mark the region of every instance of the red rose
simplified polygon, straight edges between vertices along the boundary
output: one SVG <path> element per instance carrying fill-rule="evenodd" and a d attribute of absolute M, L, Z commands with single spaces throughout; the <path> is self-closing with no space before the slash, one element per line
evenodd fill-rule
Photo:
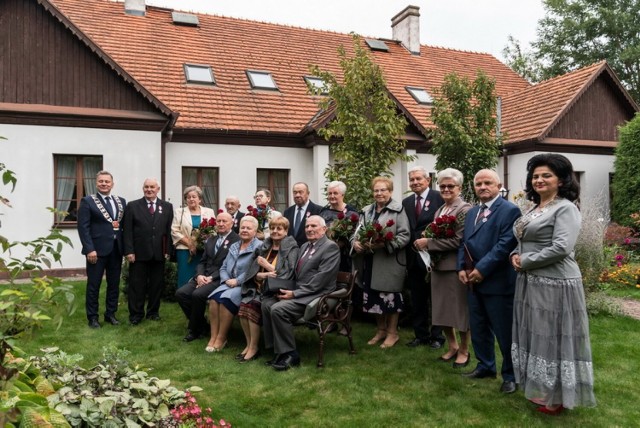
<path fill-rule="evenodd" d="M 258 205 L 258 208 L 261 210 L 265 210 L 267 207 L 267 205 L 265 204 L 260 204 L 262 205 Z"/>
<path fill-rule="evenodd" d="M 368 230 L 366 234 L 367 239 L 368 238 L 370 238 L 374 235 L 374 231 L 372 230 Z"/>
<path fill-rule="evenodd" d="M 384 237 L 385 240 L 388 241 L 392 241 L 394 239 L 394 235 L 393 232 L 387 232 Z"/>
<path fill-rule="evenodd" d="M 223 209 L 219 208 L 218 210 L 218 214 L 222 213 L 225 211 Z"/>
<path fill-rule="evenodd" d="M 452 229 L 447 229 L 446 232 L 446 237 L 451 238 L 455 236 L 455 231 Z"/>
<path fill-rule="evenodd" d="M 442 217 L 443 216 L 439 217 L 435 219 L 435 223 L 438 225 L 441 225 L 444 221 Z"/>
<path fill-rule="evenodd" d="M 253 209 L 251 213 L 253 217 L 256 217 L 257 219 L 258 215 L 258 211 L 257 209 Z"/>
<path fill-rule="evenodd" d="M 377 232 L 381 232 L 383 229 L 382 224 L 381 226 L 378 222 L 374 223 L 374 228 Z"/>
<path fill-rule="evenodd" d="M 438 231 L 438 226 L 434 223 L 430 223 L 429 226 L 432 232 L 435 233 Z"/>
<path fill-rule="evenodd" d="M 389 219 L 386 224 L 387 227 L 390 227 L 394 225 L 395 223 L 393 219 Z"/>
<path fill-rule="evenodd" d="M 205 219 L 204 218 L 201 222 L 200 226 L 199 226 L 201 229 L 207 227 L 207 220 Z"/>
<path fill-rule="evenodd" d="M 216 219 L 212 217 L 208 221 L 208 225 L 211 227 L 215 227 L 216 225 Z"/>
<path fill-rule="evenodd" d="M 247 211 L 250 212 L 252 212 L 254 209 L 252 205 L 248 205 L 247 207 Z"/>
<path fill-rule="evenodd" d="M 359 219 L 359 218 L 358 214 L 354 213 L 352 213 L 350 218 L 351 222 L 355 222 L 354 223 L 358 221 Z"/>
<path fill-rule="evenodd" d="M 343 220 L 345 218 L 345 214 L 343 212 L 339 212 L 337 215 L 337 219 L 339 220 Z"/>

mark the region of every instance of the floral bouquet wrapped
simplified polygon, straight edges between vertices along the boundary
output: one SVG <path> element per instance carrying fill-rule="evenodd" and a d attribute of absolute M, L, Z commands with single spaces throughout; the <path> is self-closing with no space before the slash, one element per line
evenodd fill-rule
<path fill-rule="evenodd" d="M 357 227 L 359 219 L 359 215 L 356 213 L 352 213 L 348 216 L 341 212 L 339 212 L 335 220 L 331 224 L 328 231 L 328 235 L 330 239 L 336 242 L 341 241 L 349 241 L 353 235 Z"/>
<path fill-rule="evenodd" d="M 385 226 L 384 226 L 377 221 L 371 221 L 363 223 L 357 230 L 357 240 L 366 248 L 373 252 L 372 246 L 376 244 L 383 244 L 395 240 L 395 234 L 388 229 L 395 224 L 394 219 L 389 219 Z"/>
<path fill-rule="evenodd" d="M 457 223 L 457 217 L 450 215 L 442 215 L 434 219 L 433 223 L 430 223 L 423 233 L 423 238 L 441 239 L 450 238 L 454 237 L 456 233 Z"/>
<path fill-rule="evenodd" d="M 266 229 L 268 229 L 268 225 L 270 217 L 271 209 L 268 205 L 262 204 L 255 207 L 248 205 L 247 210 L 248 214 L 254 217 L 258 220 L 258 227 L 257 232 L 262 232 Z"/>
<path fill-rule="evenodd" d="M 210 218 L 208 219 L 203 219 L 198 227 L 192 229 L 191 238 L 196 244 L 196 249 L 199 251 L 204 251 L 204 248 L 206 241 L 209 237 L 213 237 L 217 236 L 216 227 L 216 222 L 215 218 Z"/>

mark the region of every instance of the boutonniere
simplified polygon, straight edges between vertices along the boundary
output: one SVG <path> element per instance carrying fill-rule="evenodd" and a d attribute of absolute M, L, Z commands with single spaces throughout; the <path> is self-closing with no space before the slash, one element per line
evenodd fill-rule
<path fill-rule="evenodd" d="M 425 211 L 427 211 L 429 207 L 431 202 L 430 200 L 426 200 L 424 204 L 423 209 Z"/>
<path fill-rule="evenodd" d="M 159 205 L 158 203 L 158 213 L 161 214 L 162 214 L 163 208 L 162 210 L 162 205 Z"/>
<path fill-rule="evenodd" d="M 491 210 L 487 208 L 483 214 L 482 223 L 486 222 L 488 217 L 491 213 Z"/>
<path fill-rule="evenodd" d="M 224 241 L 223 244 L 223 248 L 226 249 L 227 249 L 228 243 L 229 243 L 228 239 Z"/>
<path fill-rule="evenodd" d="M 306 213 L 306 218 L 308 218 L 311 214 L 308 210 Z"/>
<path fill-rule="evenodd" d="M 309 258 L 311 258 L 315 252 L 316 250 L 316 248 L 314 248 L 310 251 L 309 256 Z"/>

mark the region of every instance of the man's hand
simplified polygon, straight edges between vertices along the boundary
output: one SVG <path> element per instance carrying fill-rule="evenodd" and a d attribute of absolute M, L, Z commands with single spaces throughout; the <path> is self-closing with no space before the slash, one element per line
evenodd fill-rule
<path fill-rule="evenodd" d="M 206 285 L 210 283 L 212 279 L 213 278 L 209 276 L 199 275 L 196 278 L 196 284 L 197 282 L 196 288 Z"/>
<path fill-rule="evenodd" d="M 98 257 L 96 251 L 92 251 L 86 255 L 87 261 L 91 264 L 96 264 L 97 262 Z"/>
<path fill-rule="evenodd" d="M 135 254 L 131 253 L 133 254 L 128 254 L 127 253 L 126 258 L 129 263 L 135 263 Z"/>
<path fill-rule="evenodd" d="M 484 278 L 482 274 L 476 269 L 474 269 L 468 276 L 468 282 L 471 283 L 476 284 L 481 282 Z"/>
<path fill-rule="evenodd" d="M 416 250 L 419 251 L 426 250 L 428 246 L 428 238 L 420 238 L 415 240 L 413 245 Z"/>
<path fill-rule="evenodd" d="M 280 293 L 277 297 L 281 300 L 289 300 L 294 298 L 294 294 L 293 290 L 281 289 L 279 289 Z"/>

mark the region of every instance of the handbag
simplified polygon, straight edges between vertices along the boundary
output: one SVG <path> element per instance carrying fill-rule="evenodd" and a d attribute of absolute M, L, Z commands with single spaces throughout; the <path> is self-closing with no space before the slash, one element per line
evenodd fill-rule
<path fill-rule="evenodd" d="M 266 293 L 270 295 L 276 295 L 280 294 L 280 289 L 293 290 L 296 288 L 296 281 L 293 279 L 286 279 L 274 277 L 274 278 L 270 277 L 266 279 Z"/>

